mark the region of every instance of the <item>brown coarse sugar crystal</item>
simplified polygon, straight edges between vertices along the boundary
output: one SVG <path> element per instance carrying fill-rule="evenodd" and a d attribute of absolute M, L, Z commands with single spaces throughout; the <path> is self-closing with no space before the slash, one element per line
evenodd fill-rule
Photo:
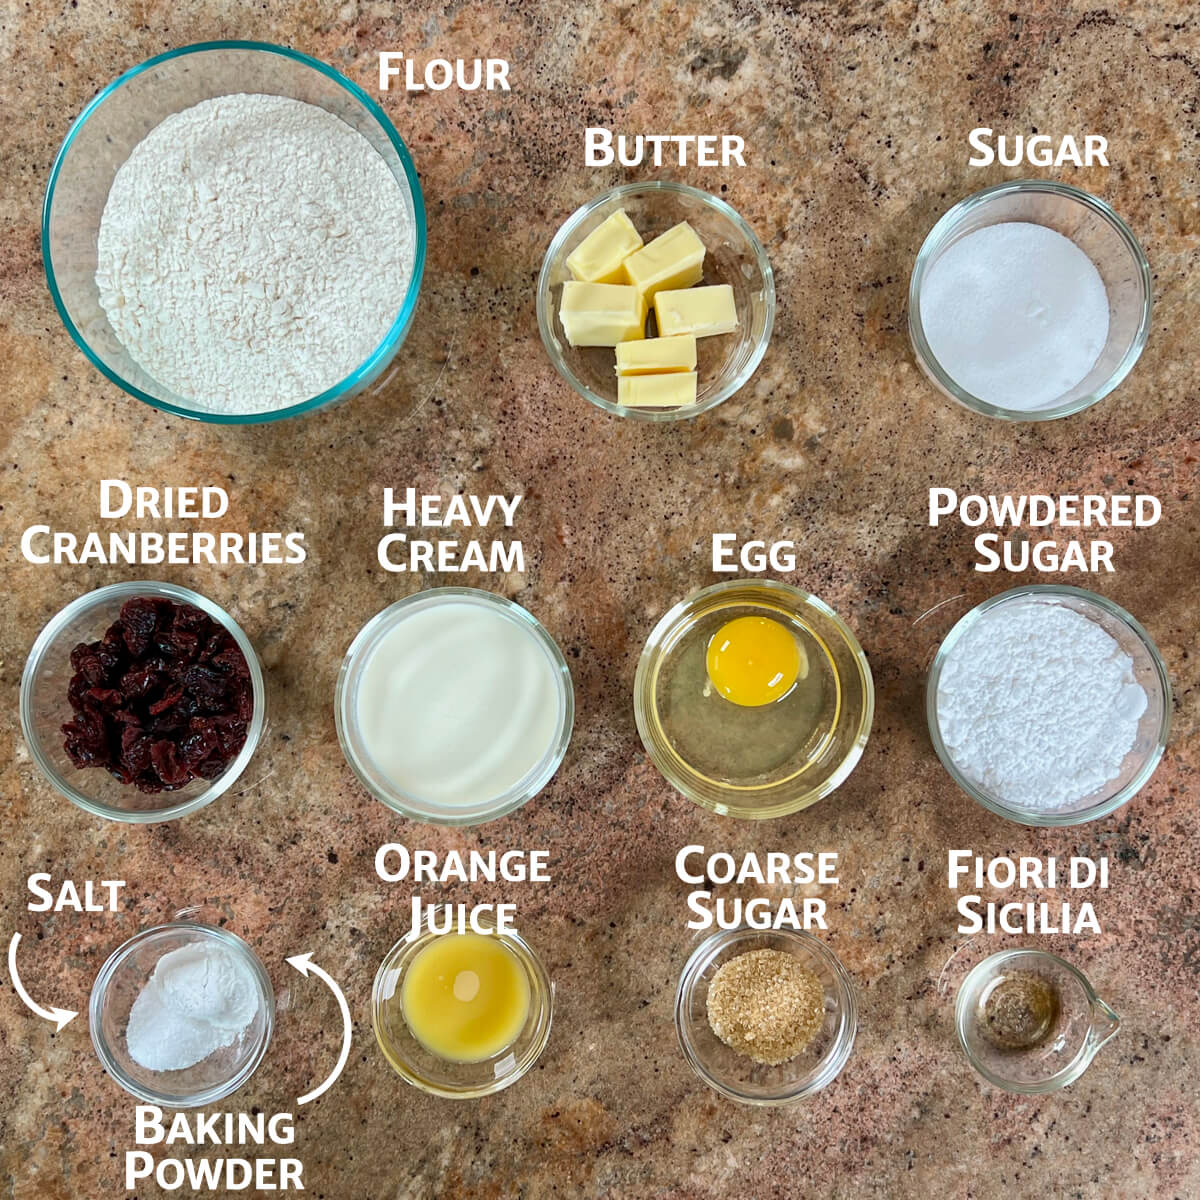
<path fill-rule="evenodd" d="M 723 963 L 710 982 L 707 997 L 708 1022 L 715 1035 L 730 1048 L 763 1065 L 778 1065 L 790 1060 L 811 1044 L 825 1021 L 825 988 L 817 975 L 793 955 L 781 950 L 763 949 L 743 953 Z"/>

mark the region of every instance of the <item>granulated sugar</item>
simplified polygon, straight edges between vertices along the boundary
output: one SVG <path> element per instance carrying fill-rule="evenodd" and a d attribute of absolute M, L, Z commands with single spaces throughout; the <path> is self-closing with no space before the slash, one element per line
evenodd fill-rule
<path fill-rule="evenodd" d="M 203 102 L 163 120 L 132 152 L 115 176 L 99 228 L 97 280 L 102 306 L 120 342 L 152 379 L 195 407 L 225 413 L 265 412 L 308 400 L 352 374 L 382 342 L 403 304 L 414 262 L 414 229 L 404 191 L 382 158 L 361 134 L 323 108 L 275 95 L 234 94 Z"/>
<path fill-rule="evenodd" d="M 1036 810 L 1054 810 L 1072 806 L 1119 776 L 1122 762 L 1135 743 L 1139 721 L 1148 704 L 1146 692 L 1134 677 L 1132 659 L 1098 623 L 1062 604 L 1030 600 L 1004 603 L 981 615 L 952 648 L 942 668 L 937 691 L 938 730 L 951 758 L 963 775 L 1008 804 Z"/>
<path fill-rule="evenodd" d="M 920 318 L 929 347 L 946 373 L 966 392 L 999 407 L 1027 412 L 1051 406 L 1086 377 L 1102 352 L 1108 336 L 1109 306 L 1104 282 L 1092 261 L 1073 241 L 1052 229 L 1030 222 L 1007 222 L 981 228 L 956 241 L 930 268 L 921 289 Z"/>

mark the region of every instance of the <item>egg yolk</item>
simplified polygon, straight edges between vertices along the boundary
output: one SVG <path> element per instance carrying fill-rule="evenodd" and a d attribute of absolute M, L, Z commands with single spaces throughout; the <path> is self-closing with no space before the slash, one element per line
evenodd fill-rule
<path fill-rule="evenodd" d="M 772 703 L 788 693 L 801 675 L 807 673 L 807 661 L 803 649 L 793 634 L 780 622 L 765 617 L 743 616 L 729 621 L 718 630 L 709 643 L 706 656 L 707 674 L 713 686 L 723 697 L 740 706 L 757 707 Z"/>

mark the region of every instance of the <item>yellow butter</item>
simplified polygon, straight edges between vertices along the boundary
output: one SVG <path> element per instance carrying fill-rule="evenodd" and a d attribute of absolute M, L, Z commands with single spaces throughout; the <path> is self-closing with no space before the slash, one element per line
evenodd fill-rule
<path fill-rule="evenodd" d="M 694 336 L 667 337 L 651 338 L 619 344 L 616 348 L 616 369 L 618 376 L 634 376 L 695 371 L 697 363 L 696 341 Z"/>
<path fill-rule="evenodd" d="M 645 303 L 637 289 L 630 285 L 623 285 L 568 281 L 563 284 L 559 315 L 568 342 L 575 347 L 596 346 L 612 347 L 622 342 L 645 337 Z"/>
<path fill-rule="evenodd" d="M 638 288 L 648 302 L 660 290 L 686 288 L 701 281 L 705 251 L 704 244 L 686 220 L 676 225 L 628 257 L 623 264 L 624 276 L 629 283 Z"/>
<path fill-rule="evenodd" d="M 679 290 L 661 290 L 653 298 L 659 337 L 668 339 L 685 334 L 702 337 L 733 332 L 739 325 L 732 286 L 726 284 Z"/>
<path fill-rule="evenodd" d="M 566 259 L 566 267 L 576 281 L 608 283 L 626 283 L 621 268 L 625 259 L 643 246 L 643 240 L 624 209 L 611 214 L 579 244 Z"/>
<path fill-rule="evenodd" d="M 618 403 L 630 407 L 657 408 L 680 407 L 695 403 L 697 396 L 697 372 L 651 375 L 623 376 L 618 377 Z"/>

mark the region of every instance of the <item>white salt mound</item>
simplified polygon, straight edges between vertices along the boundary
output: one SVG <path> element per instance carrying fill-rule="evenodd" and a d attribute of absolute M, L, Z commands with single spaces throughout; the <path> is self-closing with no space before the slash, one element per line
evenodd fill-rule
<path fill-rule="evenodd" d="M 1036 601 L 1004 603 L 980 617 L 952 648 L 939 677 L 937 704 L 939 733 L 953 761 L 967 778 L 1009 804 L 1038 811 L 1070 808 L 1119 776 L 1123 760 L 1135 743 L 1139 721 L 1149 704 L 1146 692 L 1135 679 L 1132 659 L 1099 624 L 1063 605 Z"/>
<path fill-rule="evenodd" d="M 1007 222 L 981 228 L 954 243 L 929 269 L 921 290 L 920 317 L 928 345 L 945 372 L 965 391 L 995 406 L 1027 412 L 1051 406 L 1084 379 L 1095 364 L 1108 338 L 1109 306 L 1105 285 L 1094 263 L 1072 240 L 1045 226 L 1027 222 Z"/>

